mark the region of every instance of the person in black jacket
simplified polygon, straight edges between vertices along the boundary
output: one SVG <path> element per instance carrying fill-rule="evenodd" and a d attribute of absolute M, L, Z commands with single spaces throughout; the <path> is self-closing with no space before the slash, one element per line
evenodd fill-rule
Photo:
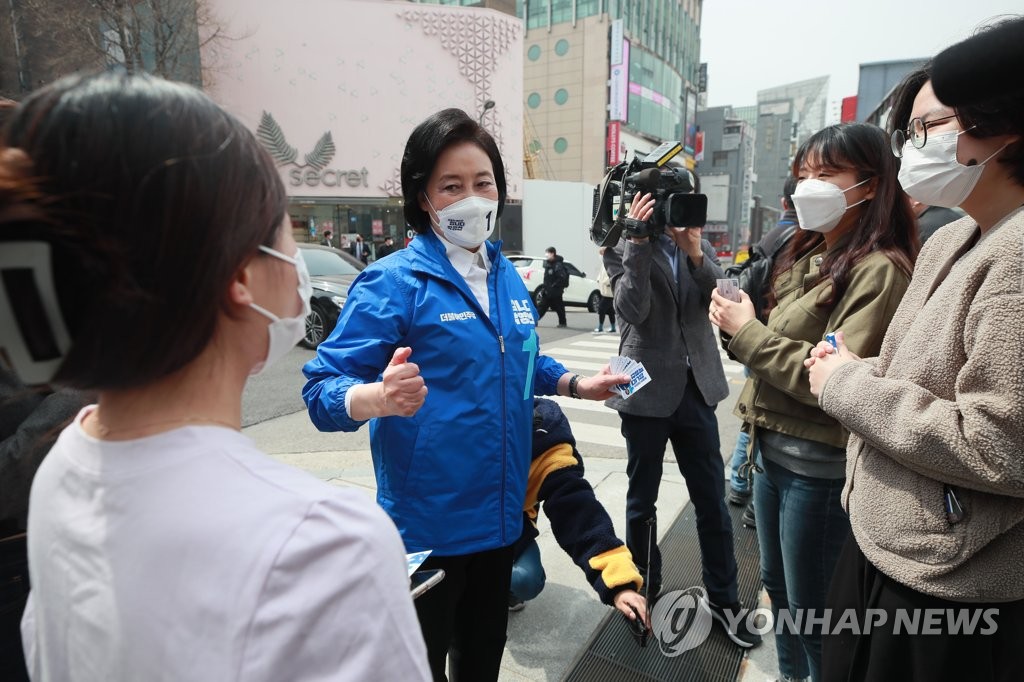
<path fill-rule="evenodd" d="M 543 317 L 549 308 L 555 311 L 558 316 L 558 328 L 565 328 L 567 324 L 565 306 L 562 295 L 569 284 L 569 273 L 565 266 L 563 257 L 558 255 L 554 246 L 546 248 L 546 258 L 544 267 L 543 290 L 542 300 L 538 308 L 538 320 Z"/>
<path fill-rule="evenodd" d="M 638 593 L 644 581 L 635 565 L 630 552 L 614 532 L 612 520 L 584 476 L 584 466 L 568 421 L 557 403 L 543 398 L 535 398 L 531 464 L 524 507 L 524 531 L 515 545 L 509 604 L 510 610 L 519 611 L 526 600 L 534 599 L 544 587 L 545 577 L 536 542 L 538 534 L 536 522 L 541 502 L 557 542 L 581 569 L 603 603 L 614 606 L 630 620 L 635 618 L 632 607 L 646 618 L 646 600 Z"/>

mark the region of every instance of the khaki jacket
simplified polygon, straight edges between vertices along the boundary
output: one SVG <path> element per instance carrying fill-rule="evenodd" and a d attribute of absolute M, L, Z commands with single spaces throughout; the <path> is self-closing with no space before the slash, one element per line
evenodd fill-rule
<path fill-rule="evenodd" d="M 1018 600 L 1024 598 L 1024 209 L 1020 209 L 977 240 L 978 226 L 969 216 L 940 229 L 928 242 L 917 263 L 913 281 L 889 329 L 878 358 L 844 365 L 833 374 L 821 394 L 822 409 L 841 420 L 853 433 L 848 446 L 847 480 L 842 498 L 858 545 L 871 563 L 893 579 L 920 592 L 952 600 L 971 602 Z M 952 524 L 945 510 L 945 487 L 952 487 L 966 515 L 961 521 Z"/>
<path fill-rule="evenodd" d="M 776 278 L 777 303 L 766 325 L 755 319 L 746 323 L 729 342 L 729 350 L 751 372 L 733 413 L 750 425 L 838 447 L 845 447 L 849 434 L 838 421 L 821 410 L 815 397 L 810 393 L 808 375 L 803 363 L 812 348 L 829 332 L 842 330 L 850 350 L 862 357 L 877 354 L 887 327 L 909 283 L 909 277 L 892 261 L 880 252 L 871 253 L 852 268 L 848 288 L 840 300 L 830 306 L 818 306 L 816 302 L 826 300 L 831 292 L 831 280 L 819 281 L 819 267 L 826 248 L 823 244 Z"/>

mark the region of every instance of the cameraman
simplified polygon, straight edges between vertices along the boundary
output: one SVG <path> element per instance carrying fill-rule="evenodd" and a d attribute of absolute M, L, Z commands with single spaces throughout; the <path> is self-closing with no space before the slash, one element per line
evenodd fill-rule
<path fill-rule="evenodd" d="M 627 527 L 625 540 L 642 574 L 650 561 L 650 584 L 645 586 L 648 599 L 656 598 L 662 588 L 661 554 L 653 542 L 649 558 L 647 520 L 654 520 L 666 444 L 670 440 L 695 509 L 708 600 L 703 603 L 735 644 L 747 649 L 760 643 L 761 637 L 747 628 L 738 596 L 732 525 L 724 500 L 724 472 L 715 407 L 729 393 L 714 333 L 706 312 L 717 279 L 723 276 L 715 251 L 701 235 L 701 227 L 667 227 L 664 232 L 648 224 L 656 207 L 652 194 L 637 195 L 630 208 L 622 240 L 604 253 L 604 265 L 614 285 L 614 307 L 620 323 L 621 337 L 619 354 L 644 364 L 652 380 L 649 386 L 626 399 L 612 397 L 605 404 L 619 412 L 628 455 Z M 696 187 L 695 177 L 685 190 Z"/>

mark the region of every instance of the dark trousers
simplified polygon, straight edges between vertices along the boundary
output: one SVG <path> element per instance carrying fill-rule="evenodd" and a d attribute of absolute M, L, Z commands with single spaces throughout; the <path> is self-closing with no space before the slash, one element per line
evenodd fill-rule
<path fill-rule="evenodd" d="M 898 583 L 876 569 L 865 557 L 851 534 L 839 558 L 828 597 L 834 624 L 845 608 L 852 610 L 861 624 L 872 623 L 871 631 L 858 635 L 846 627 L 823 638 L 822 680 L 829 682 L 898 680 L 935 682 L 969 680 L 973 682 L 1007 682 L 1021 679 L 1024 664 L 1024 600 L 995 603 L 976 603 L 956 602 L 924 594 Z M 949 618 L 962 617 L 962 623 L 975 617 L 975 626 L 968 635 L 962 625 L 954 635 Z M 912 618 L 916 610 L 920 629 L 915 635 L 907 632 L 907 618 Z M 885 622 L 879 625 L 882 616 L 873 610 L 874 618 L 869 621 L 866 613 L 868 609 L 885 611 Z M 898 632 L 894 625 L 900 609 L 906 614 Z M 928 614 L 932 614 L 930 634 Z"/>
<path fill-rule="evenodd" d="M 673 414 L 665 418 L 642 417 L 621 413 L 621 432 L 626 440 L 628 485 L 626 520 L 626 543 L 643 574 L 649 562 L 652 590 L 661 585 L 662 558 L 657 545 L 656 505 L 662 474 L 666 443 L 671 441 L 679 469 L 684 478 L 694 508 L 701 551 L 704 583 L 711 600 L 719 604 L 734 604 L 737 600 L 737 570 L 733 545 L 732 525 L 724 498 L 724 466 L 714 408 L 705 403 L 690 372 L 683 398 Z M 648 558 L 648 519 L 654 519 L 651 554 Z"/>
<path fill-rule="evenodd" d="M 610 322 L 611 327 L 614 328 L 616 323 L 612 298 L 602 296 L 598 308 L 598 325 L 603 326 L 605 316 L 607 316 Z"/>
<path fill-rule="evenodd" d="M 567 325 L 565 305 L 563 299 L 563 290 L 559 289 L 547 289 L 545 294 L 542 298 L 542 302 L 538 309 L 538 321 L 550 309 L 556 311 L 558 318 L 558 325 Z"/>
<path fill-rule="evenodd" d="M 509 547 L 461 556 L 429 557 L 420 569 L 444 569 L 445 579 L 414 601 L 426 645 L 430 667 L 435 681 L 447 680 L 445 672 L 446 657 L 450 657 L 451 678 L 453 682 L 469 682 L 497 680 L 507 634 L 508 602 L 512 566 L 513 548 Z"/>

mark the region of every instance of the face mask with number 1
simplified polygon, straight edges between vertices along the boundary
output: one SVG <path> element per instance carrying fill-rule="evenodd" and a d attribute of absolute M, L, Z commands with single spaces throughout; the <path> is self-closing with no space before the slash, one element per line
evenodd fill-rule
<path fill-rule="evenodd" d="M 456 245 L 469 249 L 477 248 L 492 234 L 498 209 L 498 202 L 480 196 L 470 196 L 439 210 L 433 209 L 437 216 L 436 224 L 446 239 Z M 434 208 L 427 197 L 428 206 Z"/>

